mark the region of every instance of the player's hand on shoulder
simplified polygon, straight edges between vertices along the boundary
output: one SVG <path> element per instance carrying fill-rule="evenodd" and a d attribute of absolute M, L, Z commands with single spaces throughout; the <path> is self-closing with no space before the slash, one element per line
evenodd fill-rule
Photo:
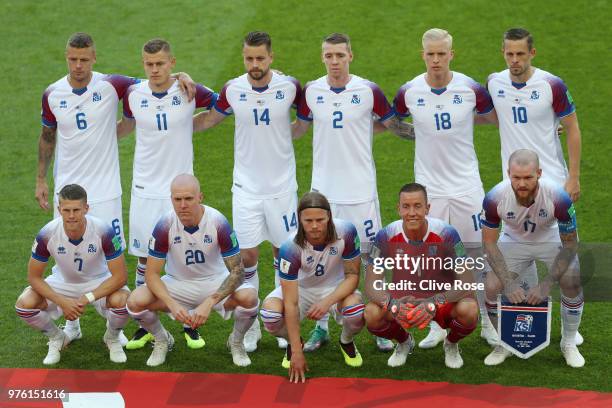
<path fill-rule="evenodd" d="M 187 94 L 189 103 L 195 98 L 196 92 L 196 84 L 193 80 L 188 74 L 180 71 L 177 75 L 177 80 L 178 78 L 180 88 L 183 93 Z"/>
<path fill-rule="evenodd" d="M 306 378 L 305 374 L 308 368 L 304 354 L 302 351 L 298 351 L 292 353 L 290 364 L 289 373 L 289 378 L 290 382 L 298 383 L 300 382 L 304 383 Z"/>
<path fill-rule="evenodd" d="M 569 195 L 573 203 L 577 202 L 580 197 L 580 184 L 578 179 L 570 177 L 566 182 L 564 188 L 565 190 Z"/>
<path fill-rule="evenodd" d="M 46 211 L 49 210 L 49 204 L 48 200 L 49 196 L 49 192 L 47 183 L 43 180 L 37 180 L 35 191 L 35 197 L 38 202 L 40 208 Z"/>

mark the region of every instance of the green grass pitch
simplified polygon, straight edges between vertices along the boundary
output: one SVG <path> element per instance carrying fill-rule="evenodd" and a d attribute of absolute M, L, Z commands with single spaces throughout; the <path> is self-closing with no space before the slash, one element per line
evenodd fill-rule
<path fill-rule="evenodd" d="M 523 1 L 496 3 L 481 0 L 431 3 L 410 1 L 354 2 L 233 1 L 229 2 L 61 1 L 42 2 L 5 0 L 0 5 L 0 37 L 2 41 L 0 104 L 2 115 L 0 160 L 1 166 L 0 202 L 2 217 L 0 255 L 0 360 L 2 367 L 41 367 L 47 340 L 17 319 L 12 305 L 26 283 L 26 266 L 33 237 L 52 215 L 41 211 L 34 200 L 38 137 L 40 130 L 40 98 L 46 86 L 68 72 L 62 54 L 67 37 L 76 30 L 92 33 L 97 46 L 97 71 L 143 77 L 139 49 L 148 38 L 164 37 L 173 45 L 178 69 L 219 92 L 226 80 L 242 74 L 241 40 L 246 32 L 257 29 L 271 33 L 275 55 L 274 67 L 298 78 L 303 84 L 326 73 L 320 59 L 320 41 L 325 34 L 336 31 L 350 34 L 355 58 L 350 71 L 378 83 L 390 100 L 402 84 L 425 70 L 419 53 L 421 34 L 430 27 L 444 27 L 454 35 L 455 58 L 451 67 L 483 83 L 489 73 L 505 68 L 500 49 L 502 31 L 512 26 L 524 26 L 533 32 L 538 53 L 534 64 L 564 78 L 576 101 L 583 138 L 582 197 L 577 205 L 581 241 L 611 243 L 608 180 L 611 171 L 609 129 L 606 123 L 612 91 L 607 77 L 612 70 L 609 49 L 611 9 L 606 1 L 578 2 L 567 0 L 537 2 Z M 314 355 L 307 355 L 311 376 L 373 377 L 468 383 L 489 383 L 612 391 L 607 375 L 612 360 L 606 349 L 612 332 L 608 319 L 612 317 L 611 303 L 590 301 L 588 294 L 581 331 L 587 339 L 581 349 L 588 363 L 581 371 L 567 367 L 559 351 L 558 305 L 556 306 L 551 346 L 526 362 L 513 357 L 500 367 L 484 367 L 483 360 L 490 348 L 475 334 L 461 343 L 465 365 L 460 371 L 445 368 L 442 349 L 415 352 L 403 368 L 391 370 L 386 364 L 387 355 L 377 352 L 370 336 L 362 333 L 356 341 L 366 361 L 361 369 L 346 368 L 337 345 L 338 327 L 331 323 L 333 342 Z M 254 364 L 244 370 L 234 367 L 224 345 L 231 326 L 215 316 L 201 331 L 208 344 L 202 351 L 187 350 L 178 324 L 164 320 L 177 339 L 177 346 L 160 370 L 286 374 L 280 367 L 282 355 L 273 338 L 265 334 L 258 351 L 251 355 Z M 233 138 L 233 118 L 214 129 L 195 136 L 195 172 L 201 181 L 207 202 L 230 217 Z M 374 150 L 383 223 L 394 221 L 396 192 L 402 184 L 413 179 L 414 144 L 385 133 L 376 136 Z M 90 309 L 81 321 L 85 337 L 68 348 L 58 367 L 71 368 L 144 370 L 150 348 L 128 353 L 128 362 L 122 366 L 110 363 L 102 341 L 103 321 Z M 501 179 L 499 138 L 495 127 L 479 127 L 474 134 L 483 182 L 487 190 Z M 312 156 L 311 133 L 295 143 L 300 194 L 309 189 Z M 120 141 L 124 220 L 127 225 L 134 136 Z M 261 298 L 272 289 L 271 247 L 265 245 L 260 259 Z M 128 258 L 131 286 L 136 260 Z M 131 322 L 126 331 L 129 336 L 136 326 Z"/>

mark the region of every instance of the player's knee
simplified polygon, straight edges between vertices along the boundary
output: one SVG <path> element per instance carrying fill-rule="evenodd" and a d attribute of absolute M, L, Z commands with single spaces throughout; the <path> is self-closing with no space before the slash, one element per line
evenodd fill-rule
<path fill-rule="evenodd" d="M 130 294 L 127 290 L 119 290 L 107 296 L 107 307 L 112 308 L 122 308 L 126 306 L 127 300 Z"/>
<path fill-rule="evenodd" d="M 581 282 L 580 275 L 576 273 L 572 273 L 569 271 L 559 280 L 559 285 L 563 294 L 569 297 L 575 297 L 581 290 Z"/>
<path fill-rule="evenodd" d="M 237 302 L 240 306 L 244 308 L 249 309 L 253 308 L 257 306 L 259 301 L 256 289 L 243 289 L 235 293 Z"/>
<path fill-rule="evenodd" d="M 477 302 L 473 299 L 469 298 L 467 299 L 463 299 L 457 303 L 456 308 L 456 312 L 457 316 L 462 322 L 469 323 L 475 323 L 478 319 L 479 308 Z"/>
<path fill-rule="evenodd" d="M 488 273 L 485 280 L 485 294 L 487 298 L 492 299 L 496 299 L 498 294 L 501 293 L 502 287 L 501 283 L 497 277 L 492 273 Z"/>
<path fill-rule="evenodd" d="M 147 293 L 148 289 L 142 285 L 132 292 L 127 299 L 126 304 L 128 309 L 132 312 L 137 313 L 141 312 L 146 309 L 149 303 Z"/>
<path fill-rule="evenodd" d="M 42 309 L 44 304 L 44 299 L 30 288 L 26 288 L 21 294 L 18 298 L 15 304 L 15 308 L 30 309 Z"/>
<path fill-rule="evenodd" d="M 380 306 L 374 303 L 370 302 L 365 306 L 364 311 L 364 318 L 366 323 L 368 327 L 372 327 L 377 325 L 383 318 L 384 312 Z"/>
<path fill-rule="evenodd" d="M 284 324 L 284 320 L 282 312 L 267 309 L 263 307 L 260 310 L 260 315 L 266 331 L 273 335 L 277 334 L 283 328 Z"/>

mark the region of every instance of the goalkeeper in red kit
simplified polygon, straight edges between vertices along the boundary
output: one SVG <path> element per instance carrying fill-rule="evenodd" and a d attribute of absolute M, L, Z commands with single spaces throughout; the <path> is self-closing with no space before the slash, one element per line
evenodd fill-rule
<path fill-rule="evenodd" d="M 414 347 L 414 341 L 407 329 L 413 327 L 424 329 L 432 319 L 449 331 L 444 343 L 445 363 L 448 368 L 459 368 L 464 364 L 457 343 L 472 332 L 477 326 L 479 310 L 474 294 L 472 272 L 474 268 L 484 267 L 484 261 L 466 259 L 463 245 L 456 230 L 441 220 L 427 216 L 429 208 L 425 187 L 417 183 L 411 183 L 403 186 L 399 193 L 398 213 L 401 219 L 390 224 L 378 232 L 372 248 L 366 270 L 365 291 L 369 300 L 364 315 L 368 329 L 374 335 L 397 341 L 394 352 L 388 360 L 388 365 L 394 367 L 403 365 Z M 384 275 L 385 269 L 392 269 L 392 282 L 385 282 Z M 432 287 L 445 289 L 432 291 Z"/>

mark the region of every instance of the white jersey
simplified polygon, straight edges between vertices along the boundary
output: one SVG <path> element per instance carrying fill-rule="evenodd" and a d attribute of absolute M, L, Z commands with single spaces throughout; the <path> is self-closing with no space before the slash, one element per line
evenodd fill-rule
<path fill-rule="evenodd" d="M 508 161 L 511 154 L 518 149 L 529 149 L 534 151 L 538 154 L 544 177 L 564 186 L 568 173 L 557 129 L 561 118 L 575 112 L 575 106 L 567 88 L 561 79 L 543 70 L 535 69 L 534 73 L 526 83 L 514 83 L 510 77 L 509 70 L 491 74 L 488 79 L 487 87 L 492 96 L 498 117 L 501 142 L 502 169 L 504 179 L 508 178 Z"/>
<path fill-rule="evenodd" d="M 249 83 L 247 73 L 230 81 L 223 88 L 215 105 L 215 109 L 225 115 L 235 113 L 234 163 L 232 192 L 260 199 L 278 197 L 290 192 L 297 192 L 296 168 L 291 131 L 291 108 L 296 106 L 301 94 L 301 86 L 295 78 L 274 73 L 268 85 L 260 88 L 254 87 Z"/>
<path fill-rule="evenodd" d="M 279 278 L 286 280 L 298 280 L 300 288 L 319 288 L 336 287 L 344 278 L 344 261 L 353 259 L 360 256 L 360 242 L 356 229 L 352 223 L 338 219 L 333 219 L 338 237 L 338 241 L 325 245 L 313 246 L 306 240 L 304 248 L 298 246 L 294 241 L 293 237 L 284 243 L 279 250 Z"/>
<path fill-rule="evenodd" d="M 432 197 L 457 197 L 467 195 L 482 188 L 478 163 L 473 141 L 474 113 L 485 114 L 491 111 L 493 107 L 489 93 L 475 81 L 463 74 L 452 71 L 452 79 L 445 88 L 435 89 L 428 85 L 425 78 L 426 74 L 421 74 L 401 87 L 394 100 L 395 110 L 401 117 L 412 116 L 416 139 L 414 169 L 415 181 L 426 186 L 428 195 Z"/>
<path fill-rule="evenodd" d="M 83 283 L 109 276 L 110 272 L 107 265 L 107 261 L 117 258 L 122 254 L 121 241 L 119 237 L 115 235 L 113 228 L 99 219 L 86 214 L 86 227 L 85 232 L 81 239 L 75 241 L 70 239 L 65 232 L 62 218 L 55 218 L 42 228 L 35 239 L 32 248 L 32 258 L 42 262 L 47 262 L 51 256 L 55 259 L 55 264 L 52 269 L 52 273 L 58 280 L 68 283 Z"/>
<path fill-rule="evenodd" d="M 94 71 L 91 80 L 85 88 L 73 89 L 69 83 L 67 75 L 48 87 L 42 96 L 42 125 L 51 128 L 57 128 L 57 138 L 53 172 L 56 196 L 65 185 L 76 183 L 82 186 L 88 193 L 88 202 L 92 204 L 113 199 L 121 196 L 121 190 L 116 128 L 116 116 L 118 100 L 122 99 L 128 87 L 138 80 L 118 75 L 105 75 Z"/>
<path fill-rule="evenodd" d="M 160 219 L 155 227 L 149 243 L 149 255 L 161 259 L 167 259 L 166 268 L 166 273 L 178 280 L 192 280 L 220 282 L 230 275 L 222 259 L 239 253 L 239 246 L 233 230 L 226 218 L 217 210 L 211 207 L 203 205 L 204 214 L 197 227 L 185 227 L 173 210 Z"/>
<path fill-rule="evenodd" d="M 136 144 L 133 165 L 132 191 L 140 197 L 149 198 L 169 198 L 171 181 L 179 174 L 193 174 L 193 146 L 192 142 L 193 126 L 192 117 L 196 108 L 211 108 L 217 96 L 210 89 L 198 84 L 195 99 L 189 102 L 179 87 L 176 80 L 166 92 L 154 93 L 146 80 L 129 88 L 124 103 L 124 116 L 135 119 L 136 123 Z"/>
<path fill-rule="evenodd" d="M 486 195 L 483 203 L 484 215 L 481 221 L 482 225 L 491 228 L 499 228 L 503 220 L 503 234 L 508 237 L 511 241 L 525 243 L 550 243 L 559 241 L 559 233 L 568 233 L 576 230 L 576 216 L 574 207 L 571 199 L 562 186 L 545 179 L 540 179 L 538 191 L 533 204 L 529 207 L 525 207 L 518 203 L 509 179 L 499 183 Z"/>
<path fill-rule="evenodd" d="M 298 107 L 298 117 L 303 120 L 313 121 L 313 164 L 311 190 L 320 192 L 326 196 L 330 202 L 338 204 L 350 204 L 361 203 L 377 199 L 376 169 L 372 152 L 374 120 L 385 121 L 393 116 L 394 112 L 380 88 L 374 83 L 353 74 L 344 88 L 331 88 L 327 80 L 327 75 L 307 84 L 304 89 L 302 98 Z"/>

